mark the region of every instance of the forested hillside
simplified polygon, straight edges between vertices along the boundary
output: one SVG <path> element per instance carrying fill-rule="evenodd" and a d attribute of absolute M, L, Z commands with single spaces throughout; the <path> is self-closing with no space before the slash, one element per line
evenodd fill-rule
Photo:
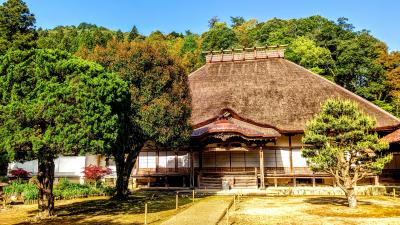
<path fill-rule="evenodd" d="M 201 66 L 204 62 L 201 51 L 249 47 L 268 45 L 288 44 L 285 57 L 329 79 L 371 101 L 395 115 L 400 117 L 400 52 L 388 52 L 387 45 L 374 37 L 366 30 L 356 31 L 353 25 L 345 18 L 340 18 L 336 21 L 332 21 L 320 16 L 312 16 L 305 18 L 284 20 L 276 18 L 263 22 L 254 19 L 246 20 L 241 17 L 232 17 L 229 24 L 219 21 L 216 17 L 209 20 L 209 30 L 201 34 L 194 34 L 188 30 L 184 34 L 175 32 L 165 34 L 157 30 L 146 36 L 142 35 L 135 26 L 128 32 L 114 31 L 91 24 L 82 23 L 78 26 L 62 26 L 49 30 L 38 29 L 38 35 L 37 46 L 41 48 L 55 48 L 65 50 L 81 57 L 97 61 L 98 51 L 117 51 L 116 45 L 120 45 L 123 43 L 141 41 L 146 39 L 152 42 L 158 42 L 168 46 L 169 51 L 179 59 L 185 68 L 188 74 Z"/>

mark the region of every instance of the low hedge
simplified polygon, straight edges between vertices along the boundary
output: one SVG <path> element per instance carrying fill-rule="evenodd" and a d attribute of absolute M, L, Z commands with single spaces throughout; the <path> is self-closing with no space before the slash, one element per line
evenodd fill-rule
<path fill-rule="evenodd" d="M 61 179 L 59 184 L 55 185 L 53 190 L 53 194 L 56 199 L 67 199 L 80 197 L 84 197 L 96 195 L 113 195 L 116 189 L 112 187 L 107 187 L 101 186 L 97 187 L 85 184 L 78 184 L 70 182 L 68 179 Z M 4 193 L 8 196 L 16 195 L 16 196 L 25 200 L 34 200 L 38 198 L 38 189 L 36 185 L 29 183 L 25 183 L 20 181 L 16 181 L 7 186 L 4 189 Z"/>
<path fill-rule="evenodd" d="M 14 181 L 9 185 L 3 188 L 4 190 L 5 195 L 10 196 L 14 195 L 21 198 L 21 197 L 25 200 L 30 200 L 37 199 L 38 197 L 38 189 L 35 184 L 26 183 L 19 181 Z"/>

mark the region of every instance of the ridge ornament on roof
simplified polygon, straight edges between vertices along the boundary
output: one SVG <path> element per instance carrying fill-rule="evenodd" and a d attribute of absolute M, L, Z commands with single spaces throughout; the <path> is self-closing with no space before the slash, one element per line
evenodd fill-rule
<path fill-rule="evenodd" d="M 217 51 L 204 51 L 203 54 L 205 54 L 206 61 L 207 63 L 218 62 L 246 61 L 251 60 L 263 59 L 274 58 L 284 58 L 284 52 L 287 45 L 277 45 L 275 46 L 264 46 L 251 48 L 233 49 L 229 49 Z"/>

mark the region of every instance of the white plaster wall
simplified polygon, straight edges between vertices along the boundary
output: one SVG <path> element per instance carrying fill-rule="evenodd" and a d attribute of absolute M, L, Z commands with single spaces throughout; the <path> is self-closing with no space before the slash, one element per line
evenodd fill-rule
<path fill-rule="evenodd" d="M 59 157 L 54 160 L 55 166 L 55 177 L 72 176 L 83 176 L 82 172 L 85 166 L 85 161 L 86 157 L 84 156 L 63 156 Z M 27 161 L 22 163 L 16 162 L 10 163 L 8 167 L 9 171 L 17 168 L 21 168 L 29 172 L 33 175 L 37 175 L 38 167 L 38 162 L 37 160 L 33 160 L 31 161 Z"/>
<path fill-rule="evenodd" d="M 290 160 L 289 155 L 290 157 L 289 149 L 279 149 L 275 151 L 277 152 L 276 153 L 277 167 L 290 167 Z"/>
<path fill-rule="evenodd" d="M 306 160 L 306 159 L 301 156 L 301 149 L 292 149 L 293 165 L 293 167 L 308 167 Z"/>

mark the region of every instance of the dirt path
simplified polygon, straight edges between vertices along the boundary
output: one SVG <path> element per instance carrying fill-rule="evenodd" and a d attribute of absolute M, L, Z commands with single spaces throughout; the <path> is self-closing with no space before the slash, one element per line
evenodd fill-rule
<path fill-rule="evenodd" d="M 161 225 L 199 225 L 197 224 L 206 225 L 213 225 L 217 223 L 220 218 L 224 213 L 226 209 L 232 200 L 232 197 L 210 197 L 210 198 L 203 200 L 171 218 L 163 223 Z"/>

